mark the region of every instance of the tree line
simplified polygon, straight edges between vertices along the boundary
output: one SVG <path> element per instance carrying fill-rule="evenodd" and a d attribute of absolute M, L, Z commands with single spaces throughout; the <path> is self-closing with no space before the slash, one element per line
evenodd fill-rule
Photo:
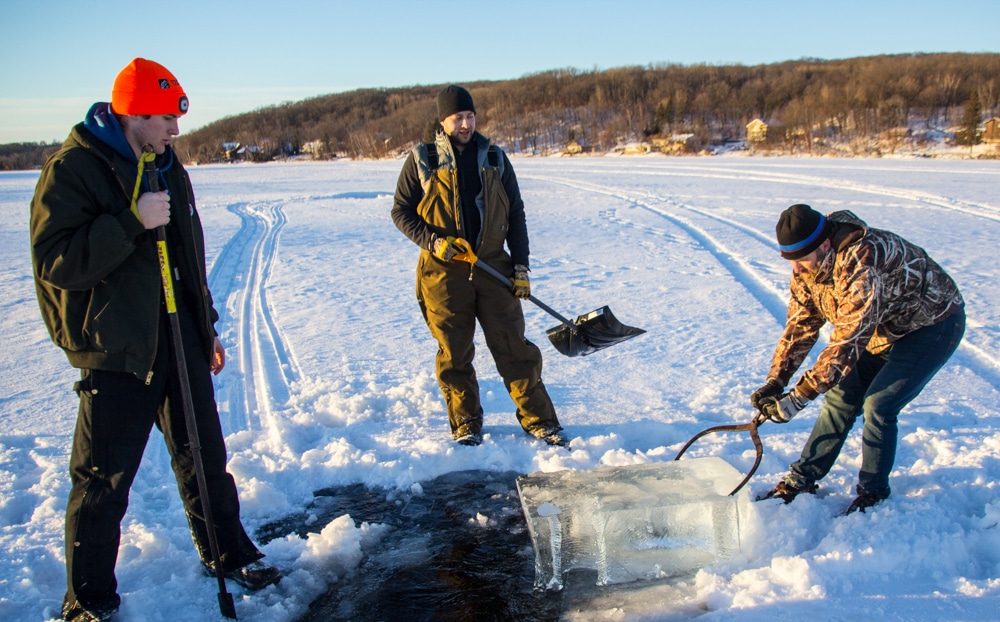
<path fill-rule="evenodd" d="M 511 153 L 546 154 L 575 143 L 595 152 L 608 152 L 624 144 L 673 135 L 691 136 L 692 144 L 705 146 L 746 139 L 745 125 L 757 117 L 770 125 L 767 141 L 757 147 L 791 153 L 828 151 L 867 156 L 926 131 L 944 131 L 960 141 L 975 142 L 975 125 L 1000 113 L 1000 54 L 939 53 L 872 56 L 838 60 L 804 59 L 763 65 L 691 65 L 661 64 L 600 70 L 557 69 L 510 80 L 464 83 L 476 100 L 478 128 Z M 445 84 L 356 90 L 267 107 L 221 119 L 177 139 L 176 149 L 184 161 L 202 163 L 237 157 L 261 161 L 307 153 L 317 158 L 393 158 L 427 137 L 434 125 L 437 93 Z"/>
<path fill-rule="evenodd" d="M 60 143 L 29 143 L 18 143 L 0 144 L 0 170 L 4 171 L 21 170 L 28 170 L 41 167 L 47 158 L 57 151 Z"/>
<path fill-rule="evenodd" d="M 540 154 L 563 149 L 571 140 L 603 153 L 620 145 L 662 135 L 693 134 L 697 144 L 706 145 L 745 139 L 745 124 L 758 117 L 774 127 L 768 146 L 800 151 L 819 149 L 832 142 L 860 155 L 885 146 L 879 136 L 902 129 L 960 131 L 969 102 L 975 101 L 981 120 L 997 115 L 1000 108 L 1000 54 L 949 53 L 874 56 L 839 60 L 801 60 L 754 66 L 674 65 L 668 64 L 586 71 L 571 69 L 552 70 L 511 80 L 466 83 L 476 102 L 478 128 L 512 153 Z M 428 127 L 433 127 L 437 93 L 445 84 L 399 88 L 365 89 L 270 107 L 218 121 L 179 139 L 178 148 L 187 160 L 203 162 L 218 158 L 220 143 L 235 142 L 258 147 L 258 158 L 265 159 L 310 151 L 318 157 L 380 158 L 396 156 L 427 137 Z"/>

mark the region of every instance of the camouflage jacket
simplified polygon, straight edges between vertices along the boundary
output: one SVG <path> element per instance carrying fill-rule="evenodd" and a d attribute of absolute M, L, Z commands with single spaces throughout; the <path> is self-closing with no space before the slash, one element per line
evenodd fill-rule
<path fill-rule="evenodd" d="M 790 283 L 791 292 L 785 329 L 776 348 L 768 376 L 786 385 L 818 340 L 820 329 L 829 321 L 833 329 L 827 347 L 820 353 L 814 366 L 803 374 L 796 386 L 796 393 L 811 400 L 835 386 L 853 368 L 862 352 L 881 353 L 904 336 L 919 329 L 939 322 L 965 305 L 955 281 L 923 250 L 894 233 L 869 227 L 850 211 L 838 211 L 826 216 L 833 226 L 833 265 L 819 270 L 818 274 L 793 274 Z"/>

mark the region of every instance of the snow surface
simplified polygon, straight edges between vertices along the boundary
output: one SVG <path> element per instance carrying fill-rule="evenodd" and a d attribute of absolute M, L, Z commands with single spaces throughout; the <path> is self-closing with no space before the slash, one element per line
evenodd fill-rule
<path fill-rule="evenodd" d="M 361 483 L 421 494 L 420 482 L 449 472 L 473 469 L 528 472 L 669 461 L 686 440 L 705 427 L 749 421 L 748 395 L 762 381 L 782 327 L 789 265 L 778 256 L 772 228 L 781 209 L 804 201 L 823 211 L 850 209 L 874 226 L 895 230 L 928 250 L 958 281 L 968 302 L 969 330 L 957 354 L 903 414 L 892 498 L 865 514 L 837 516 L 849 503 L 861 455 L 857 430 L 816 498 L 753 504 L 747 549 L 740 558 L 706 568 L 688 583 L 669 589 L 654 582 L 613 598 L 594 597 L 590 610 L 564 613 L 570 620 L 666 620 L 682 609 L 708 620 L 1000 620 L 1000 369 L 999 162 L 905 159 L 665 158 L 514 159 L 527 207 L 535 296 L 571 317 L 607 304 L 624 323 L 646 328 L 648 334 L 587 357 L 569 359 L 556 353 L 543 334 L 556 320 L 526 302 L 527 334 L 544 349 L 545 380 L 571 441 L 571 451 L 547 447 L 523 434 L 484 346 L 477 359 L 485 412 L 485 443 L 475 449 L 454 444 L 433 373 L 434 344 L 413 300 L 416 248 L 397 231 L 388 217 L 400 161 L 210 166 L 190 168 L 208 238 L 210 277 L 230 362 L 217 381 L 218 397 L 247 530 L 302 511 L 318 488 Z M 76 399 L 70 388 L 77 375 L 48 338 L 35 305 L 28 249 L 28 206 L 38 172 L 0 173 L 0 587 L 0 620 L 44 620 L 56 617 L 64 589 L 63 518 Z M 215 620 L 217 585 L 200 573 L 164 447 L 154 429 L 123 526 L 118 575 L 124 602 L 118 620 Z M 385 530 L 343 516 L 304 539 L 292 534 L 263 546 L 269 560 L 288 572 L 281 584 L 249 596 L 233 586 L 240 620 L 293 621 L 331 584 L 352 572 Z M 765 492 L 797 457 L 819 408 L 814 404 L 787 426 L 763 425 L 764 460 L 750 484 L 752 496 Z M 713 434 L 699 441 L 687 456 L 718 455 L 745 471 L 755 456 L 746 434 Z"/>

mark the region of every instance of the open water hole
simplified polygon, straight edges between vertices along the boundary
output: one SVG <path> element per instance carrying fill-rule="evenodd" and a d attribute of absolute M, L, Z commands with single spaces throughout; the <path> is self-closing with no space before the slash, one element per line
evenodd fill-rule
<path fill-rule="evenodd" d="M 563 591 L 534 591 L 534 551 L 516 488 L 517 472 L 472 471 L 452 472 L 421 484 L 421 493 L 367 487 L 361 484 L 318 490 L 306 512 L 266 525 L 256 535 L 264 542 L 293 533 L 318 532 L 331 521 L 348 513 L 356 523 L 383 524 L 390 529 L 376 542 L 363 547 L 364 560 L 356 570 L 332 585 L 298 622 L 362 621 L 367 622 L 472 622 L 507 621 L 530 622 L 595 619 L 587 611 L 614 609 L 635 600 L 650 583 L 660 583 L 659 591 L 672 589 L 666 581 L 646 582 L 596 587 L 596 571 L 574 570 L 565 574 Z M 705 612 L 687 604 L 666 619 L 687 619 Z"/>

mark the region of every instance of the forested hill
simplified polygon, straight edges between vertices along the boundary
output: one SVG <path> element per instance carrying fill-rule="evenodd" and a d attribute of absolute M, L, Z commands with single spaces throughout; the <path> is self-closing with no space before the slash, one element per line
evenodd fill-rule
<path fill-rule="evenodd" d="M 540 154 L 565 149 L 572 141 L 599 152 L 658 136 L 693 134 L 693 145 L 707 145 L 746 138 L 746 124 L 757 117 L 781 131 L 770 131 L 769 143 L 777 148 L 805 150 L 822 147 L 824 140 L 860 154 L 878 144 L 880 136 L 899 128 L 956 130 L 964 120 L 966 106 L 975 99 L 981 120 L 997 115 L 1000 96 L 1000 54 L 951 53 L 879 56 L 827 61 L 807 59 L 757 66 L 669 65 L 618 68 L 601 71 L 555 70 L 504 81 L 466 83 L 477 104 L 479 129 L 511 152 Z M 220 120 L 183 137 L 177 145 L 186 160 L 209 161 L 217 158 L 224 142 L 252 146 L 260 160 L 307 150 L 319 157 L 381 158 L 397 155 L 422 138 L 435 114 L 436 95 L 444 84 L 400 88 L 366 89 L 312 98 Z"/>
<path fill-rule="evenodd" d="M 608 152 L 627 144 L 644 143 L 669 151 L 680 144 L 689 151 L 747 139 L 746 124 L 757 118 L 768 124 L 767 136 L 753 147 L 786 153 L 825 152 L 864 156 L 915 141 L 930 132 L 965 141 L 977 141 L 976 127 L 1000 113 L 1000 54 L 939 53 L 864 57 L 840 60 L 805 59 L 765 65 L 656 65 L 598 70 L 558 69 L 510 80 L 464 83 L 476 99 L 478 128 L 512 153 L 545 154 L 568 149 Z M 363 89 L 267 107 L 219 120 L 179 138 L 176 147 L 184 161 L 201 163 L 229 159 L 267 160 L 306 153 L 313 157 L 385 158 L 399 155 L 425 136 L 434 118 L 439 84 L 394 88 Z"/>

